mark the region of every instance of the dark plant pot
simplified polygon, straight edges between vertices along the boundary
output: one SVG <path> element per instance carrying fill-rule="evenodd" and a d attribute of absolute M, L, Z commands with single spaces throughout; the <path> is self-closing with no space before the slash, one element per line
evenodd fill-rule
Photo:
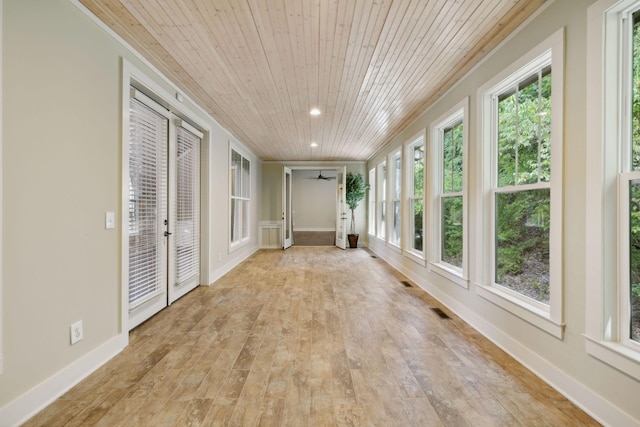
<path fill-rule="evenodd" d="M 357 234 L 348 234 L 349 247 L 352 248 L 357 248 L 358 246 L 358 241 L 359 235 Z"/>

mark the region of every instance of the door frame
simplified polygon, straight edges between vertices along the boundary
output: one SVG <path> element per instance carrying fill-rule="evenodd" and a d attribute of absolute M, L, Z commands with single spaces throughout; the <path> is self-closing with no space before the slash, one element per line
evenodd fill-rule
<path fill-rule="evenodd" d="M 281 240 L 283 249 L 287 249 L 292 246 L 293 242 L 292 211 L 292 195 L 291 197 L 292 189 L 292 180 L 293 176 L 291 168 L 283 165 L 282 192 L 282 223 Z M 288 237 L 287 236 L 287 231 L 289 232 Z"/>
<path fill-rule="evenodd" d="M 121 265 L 120 286 L 121 290 L 120 301 L 120 316 L 119 333 L 124 339 L 124 345 L 128 345 L 129 325 L 129 231 L 128 227 L 129 203 L 129 189 L 128 185 L 129 173 L 129 108 L 130 86 L 136 87 L 158 103 L 180 117 L 188 117 L 189 121 L 200 129 L 204 135 L 201 140 L 200 157 L 200 285 L 210 284 L 210 220 L 212 208 L 212 198 L 210 194 L 211 170 L 211 126 L 207 120 L 208 114 L 188 100 L 183 102 L 177 100 L 175 94 L 181 92 L 172 82 L 160 75 L 148 76 L 122 57 L 121 62 L 122 70 L 121 91 L 122 113 L 121 144 L 121 179 L 119 224 L 115 226 L 120 228 L 120 259 Z M 173 93 L 166 91 L 167 86 Z M 193 108 L 184 104 L 188 102 Z"/>
<path fill-rule="evenodd" d="M 318 170 L 327 171 L 331 170 L 336 172 L 336 177 L 337 177 L 340 171 L 345 171 L 345 181 L 346 179 L 346 174 L 347 162 L 340 164 L 335 163 L 331 165 L 320 163 L 310 163 L 303 165 L 290 165 L 283 161 L 283 171 L 281 179 L 282 183 L 282 189 L 284 190 L 284 183 L 285 178 L 284 173 L 284 168 L 290 169 L 292 178 L 293 178 L 293 172 L 297 170 Z M 338 216 L 338 208 L 339 210 L 337 193 L 338 189 L 338 180 L 336 179 L 336 204 L 335 208 L 336 212 L 336 219 Z M 281 194 L 283 206 L 284 206 L 284 191 Z M 284 231 L 283 229 L 280 236 L 284 237 Z M 338 225 L 336 222 L 336 233 L 338 229 Z M 281 246 L 284 247 L 284 241 L 283 239 Z M 292 228 L 292 234 L 293 232 L 293 226 Z M 345 236 L 345 242 L 346 240 L 346 234 Z"/>

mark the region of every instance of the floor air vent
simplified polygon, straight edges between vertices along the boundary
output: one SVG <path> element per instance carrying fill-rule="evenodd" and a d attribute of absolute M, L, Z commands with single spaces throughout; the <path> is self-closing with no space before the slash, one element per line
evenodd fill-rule
<path fill-rule="evenodd" d="M 410 283 L 407 281 L 402 281 L 399 283 L 401 283 L 406 287 L 412 287 L 411 283 Z"/>
<path fill-rule="evenodd" d="M 440 318 L 445 319 L 450 319 L 450 317 L 443 311 L 439 308 L 431 308 L 431 310 L 437 314 Z"/>

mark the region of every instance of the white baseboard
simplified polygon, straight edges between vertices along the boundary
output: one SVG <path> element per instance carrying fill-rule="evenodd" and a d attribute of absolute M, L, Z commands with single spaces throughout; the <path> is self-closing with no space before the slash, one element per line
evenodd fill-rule
<path fill-rule="evenodd" d="M 128 343 L 128 334 L 116 336 L 88 353 L 56 373 L 0 409 L 0 426 L 6 427 L 17 426 L 25 422 L 58 398 L 105 363 L 121 352 Z"/>
<path fill-rule="evenodd" d="M 209 272 L 209 277 L 207 282 L 208 286 L 212 284 L 248 258 L 261 248 L 257 245 L 253 245 L 245 249 L 241 249 L 233 253 L 234 257 L 233 259 L 217 268 Z"/>
<path fill-rule="evenodd" d="M 378 257 L 383 259 L 414 282 L 488 339 L 567 398 L 600 423 L 606 426 L 639 426 L 640 422 L 586 386 L 567 374 L 562 370 L 526 347 L 470 309 L 429 283 L 422 277 L 404 268 L 399 264 L 374 251 Z"/>

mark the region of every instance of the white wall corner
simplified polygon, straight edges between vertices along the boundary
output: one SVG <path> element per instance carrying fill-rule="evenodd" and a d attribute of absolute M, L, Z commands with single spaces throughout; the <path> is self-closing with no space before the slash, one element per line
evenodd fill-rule
<path fill-rule="evenodd" d="M 248 258 L 260 249 L 259 244 L 253 244 L 251 245 L 247 245 L 239 249 L 232 254 L 233 258 L 228 262 L 210 271 L 207 283 L 209 286 L 222 277 Z"/>

